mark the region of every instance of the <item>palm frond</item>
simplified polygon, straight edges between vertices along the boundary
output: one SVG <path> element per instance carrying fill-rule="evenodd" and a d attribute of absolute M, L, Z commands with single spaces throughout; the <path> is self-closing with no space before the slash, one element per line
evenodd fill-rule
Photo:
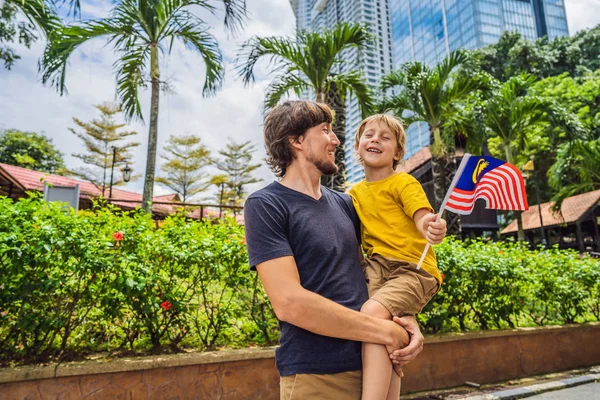
<path fill-rule="evenodd" d="M 143 122 L 143 118 L 138 93 L 138 87 L 144 83 L 144 70 L 150 56 L 150 47 L 141 44 L 134 48 L 130 48 L 129 51 L 124 52 L 121 58 L 115 62 L 114 68 L 117 75 L 117 92 L 120 99 L 124 115 L 130 118 L 137 118 Z"/>
<path fill-rule="evenodd" d="M 363 118 L 364 118 L 374 111 L 373 96 L 370 87 L 366 84 L 366 80 L 360 71 L 351 71 L 349 72 L 332 75 L 329 77 L 329 81 L 334 83 L 341 97 L 342 101 L 345 101 L 347 95 L 356 96 Z"/>
<path fill-rule="evenodd" d="M 187 47 L 196 51 L 201 55 L 206 67 L 205 81 L 203 91 L 203 95 L 212 95 L 222 86 L 224 71 L 221 53 L 217 42 L 213 35 L 209 33 L 209 27 L 200 19 L 191 13 L 185 10 L 179 10 L 177 14 L 172 20 L 168 29 L 163 32 L 163 38 L 175 37 L 182 40 Z"/>
<path fill-rule="evenodd" d="M 243 26 L 247 17 L 246 2 L 245 0 L 222 0 L 225 8 L 225 12 L 224 23 L 225 27 L 230 30 L 235 35 Z"/>
<path fill-rule="evenodd" d="M 310 88 L 310 84 L 299 77 L 291 74 L 284 74 L 277 80 L 268 85 L 265 102 L 265 109 L 274 108 L 282 98 L 284 96 L 292 90 L 297 96 L 301 95 L 303 91 Z"/>
<path fill-rule="evenodd" d="M 258 61 L 263 57 L 269 57 L 270 66 L 274 69 L 279 69 L 286 68 L 299 61 L 301 52 L 293 39 L 282 37 L 267 37 L 263 38 L 254 36 L 243 44 L 236 59 L 236 68 L 245 85 L 254 81 L 254 69 Z"/>
<path fill-rule="evenodd" d="M 90 22 L 82 25 L 64 26 L 54 30 L 49 35 L 49 40 L 39 64 L 39 69 L 42 75 L 42 82 L 45 84 L 49 82 L 61 95 L 66 91 L 65 80 L 67 63 L 70 56 L 81 44 L 95 37 L 114 34 L 118 33 L 118 28 L 106 22 Z"/>
<path fill-rule="evenodd" d="M 49 3 L 43 0 L 20 0 L 15 1 L 10 1 L 10 4 L 16 6 L 31 23 L 41 28 L 46 35 L 55 30 L 61 27 L 61 21 L 54 8 L 49 5 Z"/>

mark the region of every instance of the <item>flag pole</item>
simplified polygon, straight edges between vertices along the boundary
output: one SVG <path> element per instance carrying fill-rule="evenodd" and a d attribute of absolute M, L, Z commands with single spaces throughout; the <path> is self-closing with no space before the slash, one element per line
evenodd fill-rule
<path fill-rule="evenodd" d="M 469 153 L 465 153 L 449 187 L 444 198 L 437 215 L 435 222 L 438 222 L 441 218 L 445 208 L 446 204 L 449 199 L 451 193 L 454 189 L 464 170 L 468 161 L 471 156 Z M 431 245 L 429 242 L 427 242 L 416 269 L 420 269 L 422 264 Z"/>

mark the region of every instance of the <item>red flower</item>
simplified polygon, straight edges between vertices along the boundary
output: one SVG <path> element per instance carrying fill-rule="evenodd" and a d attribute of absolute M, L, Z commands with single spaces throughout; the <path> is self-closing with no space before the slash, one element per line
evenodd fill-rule
<path fill-rule="evenodd" d="M 441 277 L 443 281 L 445 278 L 445 274 L 441 273 Z"/>
<path fill-rule="evenodd" d="M 160 306 L 163 310 L 167 311 L 168 310 L 172 307 L 172 304 L 167 300 L 166 300 L 160 304 Z"/>
<path fill-rule="evenodd" d="M 112 234 L 112 235 L 115 241 L 116 240 L 118 242 L 123 240 L 124 234 L 124 233 L 119 231 Z"/>

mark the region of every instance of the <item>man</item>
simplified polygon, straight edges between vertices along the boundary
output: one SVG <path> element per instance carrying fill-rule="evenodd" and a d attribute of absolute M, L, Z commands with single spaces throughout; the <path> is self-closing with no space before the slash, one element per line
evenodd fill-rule
<path fill-rule="evenodd" d="M 269 165 L 281 179 L 254 193 L 247 200 L 244 211 L 247 242 L 250 264 L 258 273 L 280 323 L 281 336 L 275 359 L 281 378 L 281 399 L 361 399 L 361 342 L 381 344 L 394 351 L 390 358 L 400 366 L 415 358 L 422 348 L 423 338 L 414 318 L 383 320 L 359 313 L 360 307 L 369 298 L 360 259 L 359 221 L 349 196 L 332 191 L 320 185 L 321 175 L 336 173 L 335 149 L 340 143 L 331 128 L 332 112 L 326 105 L 307 101 L 288 101 L 274 108 L 265 119 L 264 133 Z M 412 336 L 409 346 L 400 351 L 408 342 L 408 331 Z"/>

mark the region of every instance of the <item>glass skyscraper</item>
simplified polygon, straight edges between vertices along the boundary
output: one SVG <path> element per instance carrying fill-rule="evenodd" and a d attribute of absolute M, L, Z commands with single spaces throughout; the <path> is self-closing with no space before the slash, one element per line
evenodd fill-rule
<path fill-rule="evenodd" d="M 373 46 L 361 54 L 355 49 L 350 49 L 342 53 L 343 63 L 337 67 L 340 73 L 360 68 L 369 86 L 376 87 L 379 83 L 380 78 L 391 70 L 392 60 L 390 29 L 390 16 L 388 0 L 290 0 L 296 19 L 297 30 L 317 31 L 325 28 L 331 29 L 339 22 L 351 22 L 367 24 L 371 33 L 376 39 Z M 354 136 L 361 118 L 357 100 L 354 98 L 346 102 L 346 145 L 345 149 L 346 169 L 346 179 L 350 182 L 355 182 L 363 178 L 363 172 L 355 157 L 353 148 Z"/>
<path fill-rule="evenodd" d="M 452 51 L 460 48 L 473 49 L 496 43 L 504 31 L 518 31 L 525 39 L 534 40 L 539 37 L 546 36 L 550 39 L 560 36 L 568 35 L 568 31 L 564 4 L 564 0 L 389 0 L 391 16 L 392 54 L 393 66 L 396 70 L 404 63 L 410 61 L 424 62 L 432 66 L 445 57 Z M 412 124 L 407 131 L 407 158 L 429 143 L 429 132 L 426 124 Z"/>

